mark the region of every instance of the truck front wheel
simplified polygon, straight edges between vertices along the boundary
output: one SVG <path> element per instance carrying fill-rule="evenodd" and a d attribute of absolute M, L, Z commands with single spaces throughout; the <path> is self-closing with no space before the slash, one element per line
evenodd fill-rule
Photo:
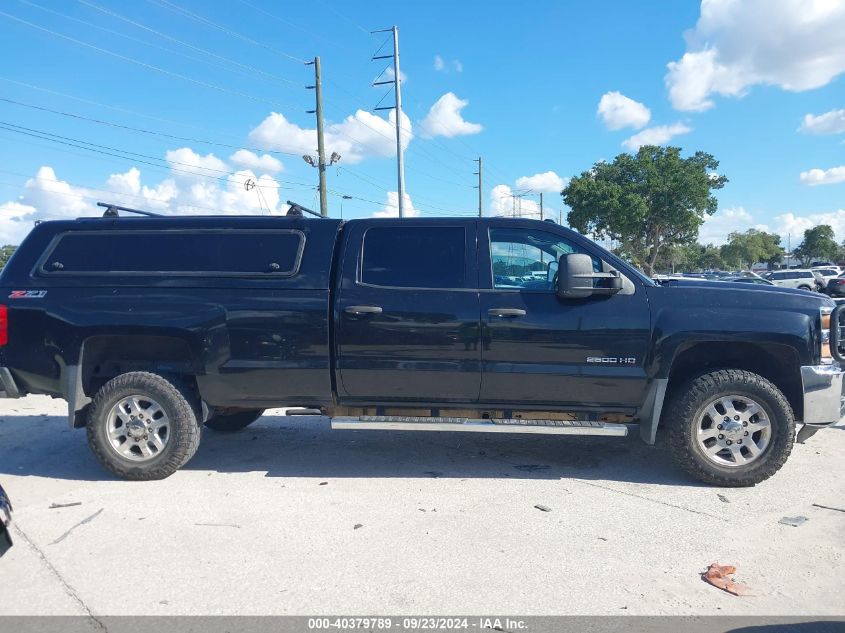
<path fill-rule="evenodd" d="M 117 476 L 130 480 L 150 480 L 166 478 L 186 463 L 196 452 L 200 439 L 200 428 L 195 410 L 191 405 L 188 394 L 162 376 L 146 372 L 130 372 L 118 376 L 106 383 L 96 394 L 90 407 L 87 425 L 87 436 L 90 447 L 101 464 Z"/>
<path fill-rule="evenodd" d="M 695 378 L 676 390 L 664 412 L 664 420 L 669 428 L 671 449 L 675 463 L 692 476 L 709 484 L 735 487 L 752 486 L 770 477 L 782 467 L 791 452 L 795 433 L 795 423 L 791 407 L 781 391 L 769 381 L 752 372 L 728 369 L 708 373 Z"/>
<path fill-rule="evenodd" d="M 259 419 L 263 414 L 265 410 L 246 410 L 225 414 L 217 414 L 206 421 L 205 425 L 213 430 L 221 432 L 235 432 L 243 429 Z"/>

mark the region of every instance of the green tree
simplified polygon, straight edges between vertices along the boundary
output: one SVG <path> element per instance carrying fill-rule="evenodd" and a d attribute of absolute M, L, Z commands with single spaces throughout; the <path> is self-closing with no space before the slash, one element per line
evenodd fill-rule
<path fill-rule="evenodd" d="M 0 248 L 0 270 L 4 267 L 15 251 L 18 246 L 12 245 L 5 245 Z"/>
<path fill-rule="evenodd" d="M 723 187 L 728 178 L 714 173 L 720 163 L 711 155 L 700 151 L 687 158 L 682 158 L 680 147 L 642 146 L 635 155 L 622 153 L 611 162 L 599 161 L 589 170 L 573 178 L 562 192 L 563 200 L 571 209 L 568 215 L 569 225 L 583 233 L 591 233 L 600 239 L 607 237 L 621 241 L 621 250 L 635 264 L 642 267 L 647 274 L 652 275 L 661 252 L 670 247 L 694 242 L 705 217 L 715 212 L 718 203 L 712 191 Z"/>
<path fill-rule="evenodd" d="M 698 271 L 720 269 L 723 265 L 719 249 L 711 244 L 705 245 L 698 243 L 675 245 L 662 251 L 655 265 L 655 271 L 670 273 L 682 270 L 691 271 Z"/>
<path fill-rule="evenodd" d="M 731 266 L 741 267 L 745 265 L 750 266 L 756 262 L 763 262 L 771 265 L 781 260 L 785 254 L 784 250 L 780 245 L 780 235 L 765 232 L 757 229 L 750 229 L 744 232 L 733 232 L 728 237 L 728 242 L 721 247 L 721 256 L 724 262 Z"/>
<path fill-rule="evenodd" d="M 836 258 L 839 250 L 839 248 L 835 240 L 835 236 L 832 226 L 826 225 L 820 225 L 804 231 L 804 238 L 802 242 L 795 250 L 794 254 L 801 260 L 803 265 L 807 266 L 815 259 L 832 260 Z"/>

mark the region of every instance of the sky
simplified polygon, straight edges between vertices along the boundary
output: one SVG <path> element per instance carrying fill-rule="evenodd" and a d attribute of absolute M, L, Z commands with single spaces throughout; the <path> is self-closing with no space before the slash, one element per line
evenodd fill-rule
<path fill-rule="evenodd" d="M 672 144 L 687 154 L 700 150 L 714 154 L 729 182 L 717 195 L 720 209 L 701 227 L 700 242 L 722 244 L 730 232 L 755 227 L 781 233 L 784 245 L 798 243 L 805 229 L 827 222 L 845 240 L 845 0 L 665 0 L 566 2 L 554 1 L 368 2 L 251 0 L 4 0 L 0 6 L 0 201 L 0 243 L 18 243 L 38 220 L 94 215 L 101 200 L 164 213 L 285 213 L 287 200 L 318 209 L 317 172 L 301 156 L 316 156 L 314 102 L 312 58 L 321 57 L 327 156 L 337 152 L 341 160 L 327 169 L 329 214 L 338 218 L 397 215 L 395 111 L 373 109 L 395 104 L 391 87 L 370 84 L 392 78 L 392 60 L 370 58 L 392 53 L 391 34 L 370 32 L 396 25 L 399 30 L 407 214 L 423 216 L 478 214 L 477 157 L 483 157 L 483 214 L 539 216 L 539 192 L 543 192 L 546 217 L 566 217 L 560 192 L 569 178 L 642 144 Z"/>

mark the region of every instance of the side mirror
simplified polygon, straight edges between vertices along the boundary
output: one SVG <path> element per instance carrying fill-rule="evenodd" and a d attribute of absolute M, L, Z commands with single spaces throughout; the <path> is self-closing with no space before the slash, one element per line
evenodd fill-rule
<path fill-rule="evenodd" d="M 559 297 L 570 299 L 578 299 L 600 294 L 605 295 L 611 295 L 620 291 L 623 286 L 622 279 L 617 271 L 605 272 L 593 272 L 593 259 L 589 255 L 573 253 L 561 256 L 558 266 L 558 281 L 556 291 Z M 606 280 L 598 286 L 593 283 L 595 279 Z"/>

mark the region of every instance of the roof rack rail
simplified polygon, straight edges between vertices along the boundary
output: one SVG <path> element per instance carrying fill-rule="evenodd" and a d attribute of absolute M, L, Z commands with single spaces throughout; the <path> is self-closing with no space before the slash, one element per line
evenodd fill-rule
<path fill-rule="evenodd" d="M 301 217 L 305 214 L 309 214 L 319 218 L 323 218 L 324 216 L 317 212 L 307 208 L 295 202 L 288 200 L 287 203 L 290 207 L 285 216 Z"/>
<path fill-rule="evenodd" d="M 97 206 L 106 208 L 103 214 L 103 217 L 119 217 L 119 211 L 123 211 L 149 217 L 161 217 L 161 214 L 159 214 L 147 211 L 139 210 L 103 202 L 98 202 Z"/>

